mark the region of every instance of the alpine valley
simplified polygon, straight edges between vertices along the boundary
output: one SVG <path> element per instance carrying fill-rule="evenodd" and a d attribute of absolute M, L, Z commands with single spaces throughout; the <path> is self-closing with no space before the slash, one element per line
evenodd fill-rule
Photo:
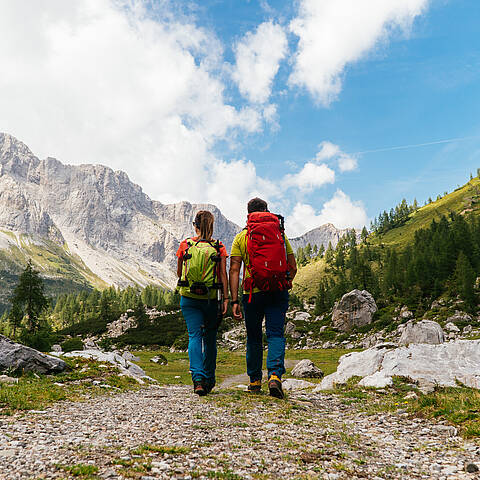
<path fill-rule="evenodd" d="M 101 165 L 66 165 L 53 158 L 38 159 L 25 144 L 8 134 L 0 133 L 0 309 L 4 309 L 20 274 L 29 259 L 44 278 L 48 293 L 52 295 L 96 287 L 137 285 L 142 287 L 151 284 L 171 288 L 175 283 L 176 250 L 181 240 L 192 234 L 191 223 L 196 212 L 201 209 L 210 210 L 215 216 L 215 235 L 229 248 L 240 227 L 226 218 L 215 205 L 187 203 L 164 204 L 151 199 L 121 171 L 116 171 Z M 335 246 L 343 232 L 328 224 L 294 240 L 295 247 L 309 243 L 327 246 L 330 241 Z"/>

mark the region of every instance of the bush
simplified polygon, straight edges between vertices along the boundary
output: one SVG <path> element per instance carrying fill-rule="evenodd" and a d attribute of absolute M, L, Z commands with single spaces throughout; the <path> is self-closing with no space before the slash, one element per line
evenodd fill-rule
<path fill-rule="evenodd" d="M 73 351 L 79 350 L 83 350 L 84 346 L 84 345 L 81 339 L 77 337 L 73 337 L 64 341 L 61 345 L 63 352 L 66 353 Z"/>
<path fill-rule="evenodd" d="M 50 352 L 52 345 L 56 342 L 57 338 L 55 334 L 53 334 L 50 328 L 43 328 L 34 333 L 31 333 L 27 331 L 23 331 L 20 336 L 20 342 L 29 347 L 33 348 L 42 352 Z"/>

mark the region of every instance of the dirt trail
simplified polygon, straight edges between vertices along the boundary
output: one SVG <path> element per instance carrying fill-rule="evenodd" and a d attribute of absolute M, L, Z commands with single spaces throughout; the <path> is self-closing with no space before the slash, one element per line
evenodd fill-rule
<path fill-rule="evenodd" d="M 220 478 L 235 480 L 246 479 L 326 479 L 331 480 L 372 479 L 475 479 L 478 475 L 465 472 L 468 465 L 480 463 L 480 446 L 457 437 L 454 427 L 408 416 L 402 409 L 395 413 L 368 415 L 340 397 L 325 394 L 291 393 L 287 401 L 230 390 L 217 392 L 203 398 L 196 397 L 188 386 L 149 387 L 138 391 L 96 398 L 83 403 L 61 402 L 44 411 L 0 417 L 0 480 L 67 479 L 73 478 L 121 480 L 132 478 L 139 480 L 170 479 L 182 480 Z"/>
<path fill-rule="evenodd" d="M 248 385 L 249 381 L 249 376 L 245 373 L 243 374 L 236 375 L 226 378 L 219 386 L 220 389 L 225 389 L 233 387 L 237 385 Z M 292 368 L 300 361 L 296 360 L 286 359 L 285 362 L 285 368 Z M 263 380 L 265 381 L 267 378 L 267 373 L 264 369 L 263 374 Z"/>

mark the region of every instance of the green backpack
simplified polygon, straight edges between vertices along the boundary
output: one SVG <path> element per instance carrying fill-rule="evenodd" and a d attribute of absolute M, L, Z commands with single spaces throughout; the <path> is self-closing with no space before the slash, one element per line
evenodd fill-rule
<path fill-rule="evenodd" d="M 218 282 L 218 266 L 221 258 L 220 251 L 220 241 L 214 241 L 201 240 L 195 241 L 190 238 L 186 240 L 188 246 L 183 255 L 182 275 L 178 282 L 179 291 L 180 295 L 192 298 L 203 299 L 213 299 L 217 298 L 217 294 L 222 288 L 222 284 Z"/>

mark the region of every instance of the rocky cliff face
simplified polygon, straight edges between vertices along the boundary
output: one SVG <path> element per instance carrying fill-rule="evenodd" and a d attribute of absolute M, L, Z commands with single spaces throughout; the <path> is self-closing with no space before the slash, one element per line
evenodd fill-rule
<path fill-rule="evenodd" d="M 23 244 L 36 244 L 41 250 L 53 245 L 52 249 L 62 248 L 66 256 L 62 261 L 69 263 L 69 256 L 75 265 L 80 265 L 80 274 L 92 284 L 92 279 L 99 279 L 108 284 L 123 286 L 136 282 L 142 286 L 152 282 L 171 287 L 175 282 L 175 252 L 181 240 L 192 233 L 191 223 L 198 209 L 208 209 L 216 216 L 215 235 L 229 247 L 239 227 L 225 218 L 215 206 L 184 203 L 167 205 L 151 200 L 138 185 L 131 182 L 126 174 L 100 165 L 66 166 L 54 158 L 38 159 L 25 145 L 9 135 L 0 133 L 0 248 L 4 250 L 13 247 L 22 249 Z M 42 259 L 33 259 L 41 270 L 49 270 L 42 263 Z"/>
<path fill-rule="evenodd" d="M 300 247 L 305 247 L 309 242 L 312 247 L 316 244 L 319 248 L 322 244 L 326 249 L 330 241 L 333 247 L 335 248 L 341 238 L 346 234 L 348 230 L 337 229 L 333 224 L 325 224 L 310 231 L 299 237 L 289 239 L 295 252 Z"/>

